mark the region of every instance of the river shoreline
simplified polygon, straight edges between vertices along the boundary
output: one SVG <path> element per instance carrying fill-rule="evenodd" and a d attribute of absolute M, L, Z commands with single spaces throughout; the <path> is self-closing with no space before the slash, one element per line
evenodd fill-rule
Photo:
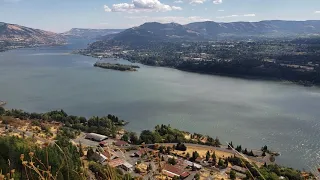
<path fill-rule="evenodd" d="M 258 80 L 274 82 L 284 82 L 294 84 L 301 86 L 310 87 L 317 86 L 315 87 L 320 87 L 320 84 L 316 84 L 308 81 L 292 81 L 284 79 L 275 78 L 262 76 L 257 76 L 239 75 L 235 74 L 217 73 L 213 73 L 215 72 L 210 73 L 202 71 L 195 71 L 187 69 L 180 68 L 176 67 L 168 66 L 155 65 L 138 62 L 137 61 L 124 59 L 132 63 L 139 63 L 147 66 L 156 67 L 163 67 L 170 68 L 186 72 L 201 74 L 206 75 L 211 75 L 225 77 L 237 78 L 241 79 L 252 80 Z M 117 59 L 123 59 L 115 56 L 111 56 L 101 57 L 101 55 L 87 54 L 85 54 L 78 52 L 75 51 L 74 54 L 79 54 L 85 56 L 96 58 L 112 58 L 116 60 Z"/>

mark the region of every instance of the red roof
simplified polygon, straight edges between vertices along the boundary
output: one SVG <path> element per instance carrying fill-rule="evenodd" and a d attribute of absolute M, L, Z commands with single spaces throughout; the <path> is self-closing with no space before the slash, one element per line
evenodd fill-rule
<path fill-rule="evenodd" d="M 164 173 L 171 177 L 176 176 L 173 174 L 176 174 L 184 178 L 190 175 L 189 173 L 180 168 L 179 167 L 168 164 L 165 164 L 164 168 L 162 169 L 165 170 Z M 167 171 L 169 172 L 166 172 Z"/>
<path fill-rule="evenodd" d="M 111 160 L 109 163 L 110 166 L 113 167 L 117 167 L 125 163 L 126 162 L 122 159 L 118 158 L 118 159 Z"/>
<path fill-rule="evenodd" d="M 115 143 L 116 146 L 121 146 L 129 144 L 128 143 L 124 141 L 120 140 L 116 142 Z"/>

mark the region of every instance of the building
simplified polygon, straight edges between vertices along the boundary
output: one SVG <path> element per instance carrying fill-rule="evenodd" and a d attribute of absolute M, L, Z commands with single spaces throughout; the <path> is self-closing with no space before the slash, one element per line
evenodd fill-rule
<path fill-rule="evenodd" d="M 126 161 L 122 159 L 118 158 L 116 159 L 111 160 L 108 164 L 110 165 L 110 166 L 115 168 L 116 167 L 124 169 L 126 171 L 132 171 L 133 169 L 133 165 L 132 165 Z"/>
<path fill-rule="evenodd" d="M 101 164 L 103 164 L 108 158 L 104 155 L 102 153 L 96 152 L 92 155 L 92 159 L 97 162 Z"/>
<path fill-rule="evenodd" d="M 100 142 L 104 140 L 108 139 L 108 137 L 104 135 L 93 133 L 87 133 L 85 138 L 88 139 L 95 141 Z"/>
<path fill-rule="evenodd" d="M 165 164 L 165 165 L 162 171 L 163 174 L 171 178 L 175 177 L 176 176 L 181 178 L 182 179 L 188 178 L 187 177 L 191 174 L 187 172 L 180 168 L 179 167 L 168 164 Z"/>
<path fill-rule="evenodd" d="M 202 169 L 202 165 L 196 163 L 186 160 L 183 162 L 189 167 L 194 167 L 198 169 L 198 170 L 201 169 Z"/>
<path fill-rule="evenodd" d="M 145 155 L 149 153 L 156 153 L 156 151 L 152 149 L 148 148 L 141 148 L 141 149 L 137 151 L 130 156 L 135 157 L 142 157 L 140 156 Z"/>
<path fill-rule="evenodd" d="M 129 146 L 128 142 L 120 140 L 118 141 L 117 141 L 114 143 L 115 145 L 120 147 Z"/>

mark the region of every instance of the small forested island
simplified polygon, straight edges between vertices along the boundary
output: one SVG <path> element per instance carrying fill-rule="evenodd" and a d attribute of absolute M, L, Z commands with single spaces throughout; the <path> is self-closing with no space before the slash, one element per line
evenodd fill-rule
<path fill-rule="evenodd" d="M 141 68 L 140 67 L 135 65 L 131 65 L 117 64 L 119 63 L 115 64 L 103 62 L 96 62 L 94 65 L 94 67 L 98 67 L 106 69 L 111 69 L 121 71 L 137 71 L 137 68 Z"/>

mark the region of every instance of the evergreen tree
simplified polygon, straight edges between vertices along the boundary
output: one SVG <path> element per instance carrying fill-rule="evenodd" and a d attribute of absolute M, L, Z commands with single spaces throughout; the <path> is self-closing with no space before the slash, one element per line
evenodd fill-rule
<path fill-rule="evenodd" d="M 212 164 L 215 165 L 217 162 L 217 158 L 215 152 L 213 152 L 213 154 L 211 156 L 212 160 Z"/>
<path fill-rule="evenodd" d="M 0 116 L 1 116 L 5 113 L 5 109 L 4 108 L 0 106 Z"/>
<path fill-rule="evenodd" d="M 189 159 L 190 158 L 190 154 L 189 151 L 186 155 L 186 158 Z"/>
<path fill-rule="evenodd" d="M 246 147 L 245 150 L 244 149 L 243 154 L 246 154 L 247 156 L 248 152 Z"/>
<path fill-rule="evenodd" d="M 230 178 L 231 180 L 235 180 L 236 178 L 236 172 L 232 170 L 230 172 Z"/>
<path fill-rule="evenodd" d="M 206 156 L 206 161 L 209 161 L 210 157 L 210 153 L 211 152 L 207 151 Z"/>

